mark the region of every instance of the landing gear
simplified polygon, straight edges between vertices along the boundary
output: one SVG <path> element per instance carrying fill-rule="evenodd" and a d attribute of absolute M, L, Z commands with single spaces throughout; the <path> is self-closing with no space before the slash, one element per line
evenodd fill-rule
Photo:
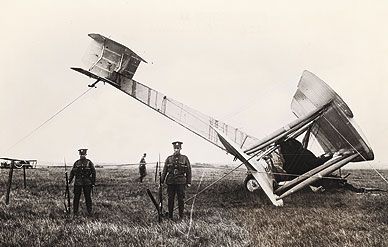
<path fill-rule="evenodd" d="M 261 187 L 257 181 L 252 174 L 248 174 L 244 181 L 244 185 L 246 189 L 250 192 L 252 192 L 256 190 L 261 189 Z"/>

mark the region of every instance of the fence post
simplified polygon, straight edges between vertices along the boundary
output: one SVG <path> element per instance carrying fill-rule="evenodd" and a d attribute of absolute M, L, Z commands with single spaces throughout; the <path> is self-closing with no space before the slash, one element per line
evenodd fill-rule
<path fill-rule="evenodd" d="M 10 190 L 11 190 L 12 179 L 13 173 L 14 163 L 13 160 L 11 163 L 11 167 L 10 168 L 8 182 L 7 186 L 6 201 L 6 205 L 10 204 L 9 203 Z"/>
<path fill-rule="evenodd" d="M 24 184 L 24 189 L 26 189 L 26 168 L 24 164 L 23 166 L 23 170 Z"/>

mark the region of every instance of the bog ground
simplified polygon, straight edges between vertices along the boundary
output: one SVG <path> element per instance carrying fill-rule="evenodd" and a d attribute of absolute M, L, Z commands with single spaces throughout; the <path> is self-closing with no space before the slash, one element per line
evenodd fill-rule
<path fill-rule="evenodd" d="M 135 181 L 138 170 L 134 167 L 124 169 L 97 169 L 97 184 L 93 197 L 94 215 L 90 217 L 84 216 L 85 208 L 83 197 L 81 201 L 81 214 L 78 218 L 67 217 L 64 211 L 64 174 L 62 169 L 54 168 L 27 169 L 27 189 L 23 188 L 23 177 L 22 170 L 15 170 L 11 196 L 10 205 L 5 206 L 5 196 L 8 170 L 4 169 L 0 170 L 0 240 L 1 246 L 388 246 L 388 192 L 372 192 L 359 194 L 343 190 L 319 193 L 304 190 L 284 199 L 285 207 L 275 208 L 262 193 L 249 193 L 244 190 L 242 183 L 245 176 L 245 170 L 238 170 L 197 197 L 194 204 L 190 201 L 186 206 L 186 219 L 182 221 L 165 221 L 157 224 L 156 211 L 145 191 L 149 188 L 156 193 L 157 185 L 154 181 L 151 166 L 145 183 L 140 184 Z M 203 173 L 202 188 L 214 181 L 225 173 L 226 169 L 193 168 L 193 185 L 187 192 L 187 198 L 195 194 L 201 177 Z M 385 182 L 371 170 L 351 170 L 350 182 L 357 186 L 388 188 Z M 190 211 L 193 207 L 192 221 L 190 225 Z M 382 172 L 387 177 L 388 171 Z"/>

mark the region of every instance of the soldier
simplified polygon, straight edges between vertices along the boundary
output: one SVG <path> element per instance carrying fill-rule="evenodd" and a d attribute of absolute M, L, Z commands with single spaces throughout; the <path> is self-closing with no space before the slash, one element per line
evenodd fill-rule
<path fill-rule="evenodd" d="M 175 194 L 177 194 L 178 200 L 179 216 L 181 220 L 183 218 L 184 206 L 185 186 L 191 187 L 191 168 L 189 160 L 185 155 L 180 154 L 182 142 L 177 141 L 173 142 L 174 154 L 168 157 L 165 162 L 162 175 L 162 183 L 166 182 L 167 186 L 168 200 L 168 204 L 169 218 L 172 219 L 173 217 L 174 202 Z"/>
<path fill-rule="evenodd" d="M 88 159 L 86 159 L 87 149 L 79 149 L 80 159 L 75 162 L 72 169 L 70 173 L 69 183 L 71 183 L 75 176 L 74 188 L 74 192 L 73 207 L 74 216 L 78 214 L 79 203 L 82 191 L 83 191 L 87 209 L 89 216 L 92 212 L 92 204 L 91 193 L 93 188 L 95 184 L 96 174 L 94 164 Z"/>
<path fill-rule="evenodd" d="M 143 156 L 140 161 L 139 168 L 140 177 L 139 180 L 141 184 L 143 182 L 143 178 L 145 177 L 147 173 L 146 172 L 146 160 L 145 162 L 146 153 L 144 153 Z"/>

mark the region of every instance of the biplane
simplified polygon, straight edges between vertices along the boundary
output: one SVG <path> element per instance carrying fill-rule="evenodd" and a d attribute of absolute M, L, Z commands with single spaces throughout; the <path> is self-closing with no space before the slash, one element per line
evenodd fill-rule
<path fill-rule="evenodd" d="M 0 163 L 0 168 L 11 168 L 12 165 L 15 168 L 20 169 L 24 167 L 27 168 L 36 168 L 37 160 L 25 160 L 10 158 L 6 158 L 2 157 L 4 158 L 0 158 L 0 160 L 4 160 Z"/>
<path fill-rule="evenodd" d="M 0 163 L 1 164 L 0 168 L 3 169 L 9 169 L 9 173 L 7 185 L 7 189 L 6 193 L 5 200 L 6 205 L 8 205 L 10 201 L 11 184 L 12 184 L 13 173 L 14 169 L 23 169 L 23 174 L 24 188 L 27 188 L 26 173 L 26 169 L 29 168 L 36 168 L 37 160 L 24 160 L 12 158 L 6 158 L 2 157 L 4 158 L 0 158 L 0 160 L 4 160 Z"/>
<path fill-rule="evenodd" d="M 97 81 L 89 86 L 94 86 L 100 81 L 107 83 L 182 126 L 207 141 L 231 154 L 246 166 L 248 173 L 245 184 L 250 191 L 261 189 L 275 206 L 283 205 L 283 198 L 307 186 L 324 184 L 324 180 L 349 162 L 357 162 L 373 160 L 374 156 L 373 151 L 355 121 L 351 110 L 338 94 L 323 81 L 309 71 L 304 71 L 301 77 L 291 104 L 292 111 L 297 118 L 292 122 L 261 139 L 257 138 L 219 120 L 204 114 L 181 103 L 133 79 L 135 73 L 140 63 L 146 61 L 124 45 L 98 34 L 88 34 L 93 40 L 84 60 L 86 68 L 71 68 Z M 316 156 L 309 148 L 310 139 L 315 139 L 323 151 L 322 156 Z"/>

